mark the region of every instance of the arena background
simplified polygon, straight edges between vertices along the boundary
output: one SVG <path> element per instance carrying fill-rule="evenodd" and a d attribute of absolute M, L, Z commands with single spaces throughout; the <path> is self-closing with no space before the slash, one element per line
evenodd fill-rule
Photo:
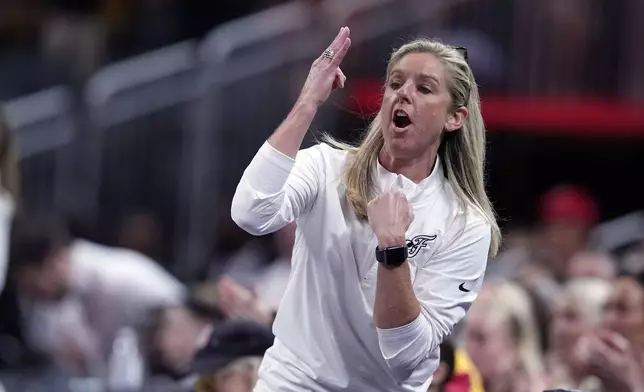
<path fill-rule="evenodd" d="M 348 78 L 346 89 L 334 93 L 316 120 L 309 144 L 322 132 L 354 141 L 377 106 L 388 54 L 407 39 L 419 36 L 438 37 L 447 43 L 467 47 L 470 62 L 481 90 L 483 114 L 489 131 L 488 188 L 505 232 L 532 227 L 539 222 L 539 202 L 545 191 L 565 183 L 586 189 L 598 204 L 601 222 L 618 222 L 611 226 L 597 226 L 602 239 L 594 246 L 610 252 L 644 239 L 643 224 L 620 226 L 642 209 L 644 198 L 644 57 L 641 40 L 644 35 L 644 2 L 637 0 L 539 0 L 257 0 L 253 1 L 3 0 L 0 6 L 0 100 L 19 147 L 22 184 L 21 203 L 25 210 L 62 212 L 70 221 L 75 235 L 108 245 L 130 247 L 147 254 L 187 285 L 216 278 L 224 260 L 250 239 L 230 222 L 229 203 L 242 171 L 294 102 L 313 59 L 320 54 L 340 26 L 351 27 L 353 44 L 342 68 Z"/>

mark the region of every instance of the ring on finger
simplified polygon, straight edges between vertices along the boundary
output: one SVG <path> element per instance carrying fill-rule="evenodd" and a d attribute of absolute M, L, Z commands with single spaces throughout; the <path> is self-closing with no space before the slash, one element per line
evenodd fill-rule
<path fill-rule="evenodd" d="M 331 49 L 326 49 L 323 53 L 323 57 L 330 59 L 333 59 L 335 52 Z"/>

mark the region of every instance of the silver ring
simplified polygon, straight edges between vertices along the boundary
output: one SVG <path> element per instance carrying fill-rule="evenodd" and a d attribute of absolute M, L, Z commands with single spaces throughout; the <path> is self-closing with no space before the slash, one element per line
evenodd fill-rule
<path fill-rule="evenodd" d="M 329 49 L 326 49 L 323 53 L 323 57 L 330 59 L 333 59 L 334 55 L 335 54 L 333 50 Z"/>

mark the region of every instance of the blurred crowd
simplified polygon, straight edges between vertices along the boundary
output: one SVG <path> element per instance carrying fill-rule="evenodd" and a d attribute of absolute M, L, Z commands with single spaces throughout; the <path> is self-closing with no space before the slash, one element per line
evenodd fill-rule
<path fill-rule="evenodd" d="M 90 238 L 56 211 L 34 209 L 21 198 L 19 161 L 10 128 L 0 118 L 0 257 L 9 267 L 0 271 L 0 380 L 9 390 L 29 390 L 23 384 L 11 389 L 12 374 L 25 374 L 31 381 L 51 371 L 79 379 L 96 379 L 120 385 L 152 384 L 155 391 L 251 392 L 263 353 L 272 342 L 271 325 L 289 280 L 290 260 L 296 229 L 294 224 L 268 237 L 249 237 L 232 223 L 225 200 L 217 213 L 217 238 L 199 281 L 182 282 L 160 265 L 169 256 L 165 221 L 146 211 L 104 218 L 118 223 L 111 242 Z M 644 390 L 644 248 L 642 225 L 630 228 L 610 247 L 597 234 L 604 217 L 594 194 L 576 184 L 549 184 L 552 188 L 533 206 L 535 223 L 520 227 L 505 221 L 503 252 L 490 262 L 482 292 L 465 319 L 441 347 L 441 365 L 429 390 L 433 392 L 495 392 L 538 391 L 559 388 L 601 391 L 632 392 Z M 644 98 L 644 53 L 622 43 L 644 34 L 637 15 L 644 15 L 643 3 L 635 0 L 549 1 L 538 2 L 469 0 L 460 2 L 445 12 L 442 33 L 458 37 L 468 46 L 472 67 L 487 91 L 510 89 L 538 94 L 619 96 L 636 100 Z M 104 64 L 188 38 L 201 37 L 220 23 L 284 2 L 279 0 L 202 2 L 171 0 L 104 0 L 100 1 L 46 0 L 3 0 L 0 4 L 0 74 L 13 76 L 0 78 L 0 99 L 10 98 L 62 82 L 78 86 Z M 382 74 L 382 64 L 375 60 L 366 65 L 359 51 L 348 63 L 361 61 L 365 77 Z M 125 138 L 118 140 L 114 161 L 122 162 Z M 141 370 L 123 379 L 112 379 L 127 372 L 123 368 Z M 115 189 L 115 201 L 128 201 L 121 189 Z M 307 0 L 313 8 L 325 2 Z M 141 146 L 136 144 L 133 155 L 140 155 Z M 119 171 L 119 181 L 130 179 Z M 167 164 L 168 154 L 159 154 Z"/>

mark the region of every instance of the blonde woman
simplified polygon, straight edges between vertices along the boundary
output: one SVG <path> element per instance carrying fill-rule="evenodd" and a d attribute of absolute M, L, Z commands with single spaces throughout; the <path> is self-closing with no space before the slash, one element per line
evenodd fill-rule
<path fill-rule="evenodd" d="M 19 196 L 19 183 L 18 160 L 14 144 L 12 132 L 5 118 L 0 105 L 0 293 L 5 286 L 8 260 L 8 243 L 11 221 L 15 208 L 15 204 Z"/>
<path fill-rule="evenodd" d="M 585 370 L 578 361 L 575 354 L 581 338 L 586 335 L 591 334 L 600 326 L 602 319 L 602 312 L 611 292 L 611 282 L 598 278 L 578 278 L 567 283 L 562 293 L 555 301 L 550 328 L 550 341 L 551 345 L 548 355 L 548 361 L 549 383 L 552 388 L 563 388 L 593 390 L 598 387 L 597 380 L 589 377 Z"/>
<path fill-rule="evenodd" d="M 252 392 L 254 386 L 257 380 L 257 371 L 261 362 L 261 357 L 244 357 L 234 361 L 222 369 L 211 375 L 201 376 L 195 383 L 194 392 Z"/>
<path fill-rule="evenodd" d="M 296 220 L 297 226 L 291 273 L 274 325 L 275 342 L 263 359 L 255 391 L 426 391 L 439 364 L 439 346 L 476 297 L 482 282 L 488 257 L 497 251 L 500 235 L 491 206 L 484 189 L 484 168 L 485 134 L 476 83 L 464 55 L 456 49 L 432 40 L 414 40 L 394 51 L 388 64 L 382 105 L 360 145 L 354 147 L 332 142 L 336 149 L 325 143 L 298 152 L 318 108 L 329 96 L 334 87 L 343 87 L 346 79 L 339 67 L 351 44 L 349 28 L 342 28 L 333 43 L 315 60 L 299 98 L 290 114 L 261 148 L 242 176 L 232 203 L 232 217 L 237 224 L 253 235 L 269 234 Z"/>
<path fill-rule="evenodd" d="M 469 314 L 465 330 L 465 339 L 467 351 L 480 373 L 486 392 L 498 392 L 543 391 L 544 387 L 542 355 L 539 350 L 539 340 L 536 321 L 531 300 L 525 291 L 519 286 L 512 283 L 506 282 L 485 286 Z"/>

